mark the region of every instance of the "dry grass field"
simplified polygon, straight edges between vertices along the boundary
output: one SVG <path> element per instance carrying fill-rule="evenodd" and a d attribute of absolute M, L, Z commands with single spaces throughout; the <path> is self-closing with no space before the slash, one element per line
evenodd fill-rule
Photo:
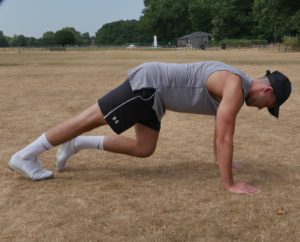
<path fill-rule="evenodd" d="M 62 52 L 34 51 L 0 51 L 0 241 L 48 242 L 83 242 L 88 241 L 119 242 L 185 242 L 189 241 L 294 242 L 300 241 L 300 71 L 300 53 L 288 53 L 252 50 L 212 51 L 190 51 L 137 50 L 74 51 Z M 293 92 L 289 100 L 282 108 L 279 120 L 272 118 L 266 110 L 244 107 L 238 117 L 236 131 L 234 160 L 242 165 L 242 169 L 234 172 L 235 181 L 245 181 L 261 189 L 261 193 L 255 196 L 236 195 L 226 192 L 223 188 L 213 159 L 212 138 L 214 123 L 214 117 L 168 112 L 164 118 L 157 150 L 151 158 L 141 159 L 99 151 L 81 151 L 69 162 L 64 172 L 59 173 L 53 170 L 56 148 L 40 156 L 45 167 L 54 171 L 55 178 L 47 181 L 33 182 L 8 169 L 7 162 L 12 154 L 33 140 L 44 131 L 61 121 L 71 117 L 95 102 L 101 96 L 124 80 L 128 69 L 145 61 L 192 62 L 204 60 L 220 60 L 238 67 L 253 77 L 264 75 L 266 69 L 277 70 L 287 73 L 293 84 Z M 89 133 L 95 135 L 112 133 L 107 126 Z M 278 215 L 277 210 L 282 207 L 286 214 Z M 133 136 L 133 131 L 129 130 L 124 135 Z"/>

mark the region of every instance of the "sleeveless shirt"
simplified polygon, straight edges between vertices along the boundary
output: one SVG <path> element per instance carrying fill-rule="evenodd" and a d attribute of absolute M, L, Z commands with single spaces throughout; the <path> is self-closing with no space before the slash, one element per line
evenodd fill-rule
<path fill-rule="evenodd" d="M 152 107 L 155 111 L 159 120 L 161 120 L 164 115 L 166 110 L 171 110 L 177 112 L 194 113 L 208 115 L 216 115 L 219 104 L 210 94 L 207 88 L 207 81 L 210 75 L 218 71 L 228 71 L 237 75 L 241 78 L 244 100 L 247 97 L 252 81 L 246 74 L 232 66 L 216 61 L 206 61 L 204 62 L 200 62 L 184 64 L 179 64 L 155 62 L 144 63 L 128 71 L 128 79 L 133 91 L 145 88 L 151 88 L 155 89 L 154 100 Z"/>

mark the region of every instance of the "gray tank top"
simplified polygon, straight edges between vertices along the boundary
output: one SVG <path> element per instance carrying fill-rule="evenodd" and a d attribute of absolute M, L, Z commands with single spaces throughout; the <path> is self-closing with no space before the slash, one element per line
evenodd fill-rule
<path fill-rule="evenodd" d="M 165 114 L 165 110 L 170 110 L 180 112 L 192 113 L 210 115 L 215 115 L 219 104 L 209 93 L 207 87 L 207 80 L 212 73 L 219 71 L 228 71 L 240 76 L 242 83 L 244 99 L 247 97 L 252 81 L 246 74 L 235 68 L 222 62 L 212 61 L 208 61 L 204 62 L 201 62 L 185 64 L 176 64 L 153 62 L 144 63 L 128 71 L 128 78 L 133 91 L 142 89 L 143 88 L 155 88 L 155 93 L 153 107 L 160 121 Z"/>

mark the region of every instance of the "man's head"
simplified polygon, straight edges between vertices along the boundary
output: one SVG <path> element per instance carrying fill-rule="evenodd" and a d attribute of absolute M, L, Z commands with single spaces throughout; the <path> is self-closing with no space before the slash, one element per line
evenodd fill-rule
<path fill-rule="evenodd" d="M 254 106 L 260 109 L 266 107 L 267 107 L 271 115 L 275 116 L 277 119 L 279 116 L 279 107 L 289 98 L 291 91 L 291 83 L 287 77 L 282 73 L 277 71 L 273 72 L 267 71 L 265 76 L 253 81 L 253 86 L 249 93 L 248 97 L 246 99 L 246 104 L 249 106 Z"/>

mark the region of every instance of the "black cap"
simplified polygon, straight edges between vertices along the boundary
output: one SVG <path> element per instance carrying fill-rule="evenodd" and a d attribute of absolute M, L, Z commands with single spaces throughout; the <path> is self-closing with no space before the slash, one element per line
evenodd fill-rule
<path fill-rule="evenodd" d="M 275 106 L 272 108 L 268 108 L 270 114 L 277 118 L 279 117 L 279 107 L 289 98 L 292 89 L 290 80 L 283 74 L 281 72 L 277 71 L 272 72 L 272 74 L 268 69 L 266 72 L 266 76 L 269 80 L 271 85 L 272 86 L 276 101 Z"/>

